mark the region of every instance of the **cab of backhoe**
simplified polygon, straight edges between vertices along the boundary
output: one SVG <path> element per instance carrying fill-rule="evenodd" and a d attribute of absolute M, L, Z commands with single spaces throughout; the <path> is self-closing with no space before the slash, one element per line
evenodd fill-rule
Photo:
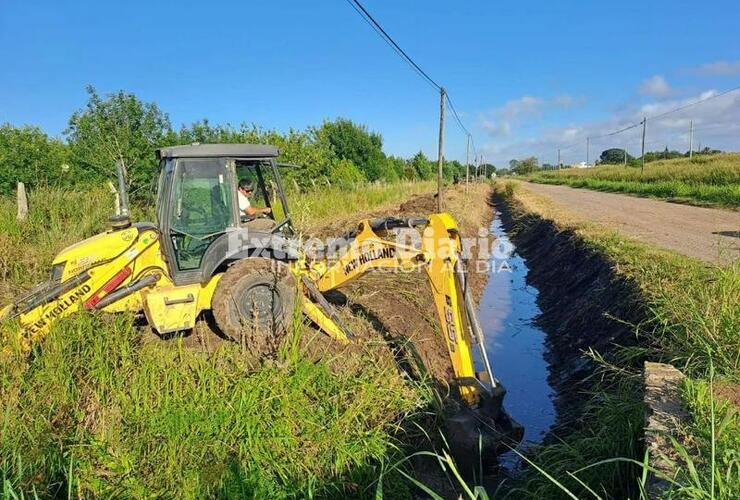
<path fill-rule="evenodd" d="M 156 209 L 157 223 L 161 236 L 161 247 L 174 282 L 179 285 L 206 281 L 225 260 L 244 258 L 246 252 L 265 244 L 260 242 L 292 237 L 293 231 L 287 202 L 277 162 L 278 150 L 274 146 L 243 144 L 196 144 L 158 149 L 157 156 L 160 162 Z M 249 202 L 252 206 L 271 209 L 270 213 L 262 215 L 258 225 L 240 209 L 238 187 L 241 179 L 247 179 L 253 188 Z M 240 248 L 234 248 L 234 241 L 240 242 Z"/>

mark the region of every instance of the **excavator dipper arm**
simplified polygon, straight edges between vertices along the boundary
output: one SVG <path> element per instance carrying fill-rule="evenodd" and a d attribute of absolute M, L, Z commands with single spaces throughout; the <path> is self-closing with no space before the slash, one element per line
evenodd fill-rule
<path fill-rule="evenodd" d="M 431 288 L 442 334 L 445 340 L 455 378 L 452 383 L 459 387 L 461 397 L 471 406 L 479 405 L 482 396 L 490 396 L 500 399 L 503 395 L 491 371 L 473 303 L 467 291 L 461 253 L 462 247 L 458 229 L 453 219 L 447 213 L 430 215 L 428 219 L 413 218 L 405 219 L 392 218 L 361 221 L 357 230 L 348 234 L 349 244 L 336 261 L 331 264 L 324 262 L 314 263 L 309 273 L 317 290 L 324 292 L 340 287 L 372 270 L 383 269 L 394 269 L 407 272 L 418 269 L 427 275 Z M 420 244 L 403 244 L 388 239 L 390 229 L 423 227 Z M 488 376 L 480 377 L 475 368 L 473 348 L 477 343 Z M 341 327 L 328 332 L 333 337 Z"/>

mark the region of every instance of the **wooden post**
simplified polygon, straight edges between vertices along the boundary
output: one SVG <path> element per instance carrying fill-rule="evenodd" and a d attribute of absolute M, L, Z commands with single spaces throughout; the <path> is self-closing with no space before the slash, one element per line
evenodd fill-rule
<path fill-rule="evenodd" d="M 469 174 L 470 166 L 470 161 L 469 157 L 470 151 L 470 134 L 467 135 L 466 157 L 466 190 L 468 189 L 470 173 Z"/>
<path fill-rule="evenodd" d="M 641 163 L 641 174 L 644 173 L 645 155 L 645 146 L 646 124 L 646 117 L 644 117 L 642 122 L 643 126 L 642 132 Z"/>
<path fill-rule="evenodd" d="M 28 209 L 28 205 L 26 192 L 24 182 L 17 182 L 17 220 L 21 221 L 27 219 Z"/>
<path fill-rule="evenodd" d="M 557 151 L 558 159 L 557 163 L 558 165 L 558 170 L 562 169 L 561 168 L 561 151 L 559 147 Z"/>
<path fill-rule="evenodd" d="M 446 94 L 443 86 L 440 90 L 440 119 L 439 126 L 438 149 L 438 163 L 437 182 L 437 211 L 441 213 L 442 211 L 442 196 L 443 174 L 444 152 L 444 130 L 445 108 L 445 98 Z"/>

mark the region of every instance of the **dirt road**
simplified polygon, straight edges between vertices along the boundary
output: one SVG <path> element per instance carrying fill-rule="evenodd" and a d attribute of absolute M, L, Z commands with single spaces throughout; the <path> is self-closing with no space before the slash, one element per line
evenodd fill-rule
<path fill-rule="evenodd" d="M 740 212 L 691 206 L 632 196 L 572 188 L 565 186 L 522 183 L 523 187 L 537 194 L 545 196 L 562 207 L 583 218 L 617 228 L 621 232 L 645 242 L 663 247 L 691 257 L 714 263 L 726 264 L 740 258 Z"/>

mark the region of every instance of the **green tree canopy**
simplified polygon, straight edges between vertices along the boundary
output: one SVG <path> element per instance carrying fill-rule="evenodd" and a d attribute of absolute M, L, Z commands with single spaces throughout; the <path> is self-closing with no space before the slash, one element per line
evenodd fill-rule
<path fill-rule="evenodd" d="M 45 183 L 52 184 L 69 183 L 74 175 L 69 164 L 69 152 L 67 146 L 58 139 L 51 138 L 39 128 L 30 126 L 16 127 L 9 124 L 2 124 L 0 128 L 0 193 L 9 194 L 14 190 L 17 182 L 23 182 L 30 187 Z"/>
<path fill-rule="evenodd" d="M 624 149 L 618 148 L 610 148 L 602 152 L 599 158 L 600 163 L 605 164 L 624 164 L 624 156 L 626 152 Z M 627 152 L 627 160 L 632 158 Z"/>
<path fill-rule="evenodd" d="M 410 178 L 427 179 L 431 179 L 434 174 L 434 169 L 431 163 L 420 150 L 409 162 L 411 167 L 410 171 L 414 176 Z"/>
<path fill-rule="evenodd" d="M 83 169 L 96 171 L 105 176 L 113 175 L 116 162 L 123 162 L 129 183 L 134 188 L 150 182 L 156 172 L 157 164 L 153 154 L 154 150 L 165 143 L 166 138 L 171 137 L 171 129 L 168 116 L 153 103 L 145 103 L 132 94 L 121 91 L 101 98 L 92 86 L 87 86 L 88 102 L 84 108 L 73 113 L 70 119 L 68 128 L 65 132 L 68 139 L 74 161 Z"/>
<path fill-rule="evenodd" d="M 511 171 L 519 175 L 525 175 L 535 171 L 539 169 L 537 157 L 532 156 L 521 160 L 513 159 L 509 162 Z"/>
<path fill-rule="evenodd" d="M 385 155 L 382 150 L 382 137 L 377 133 L 369 132 L 366 126 L 357 124 L 348 119 L 338 118 L 333 121 L 325 121 L 319 128 L 314 128 L 313 132 L 318 143 L 328 145 L 338 159 L 349 160 L 356 165 L 367 179 L 372 181 L 386 177 L 390 173 Z"/>

